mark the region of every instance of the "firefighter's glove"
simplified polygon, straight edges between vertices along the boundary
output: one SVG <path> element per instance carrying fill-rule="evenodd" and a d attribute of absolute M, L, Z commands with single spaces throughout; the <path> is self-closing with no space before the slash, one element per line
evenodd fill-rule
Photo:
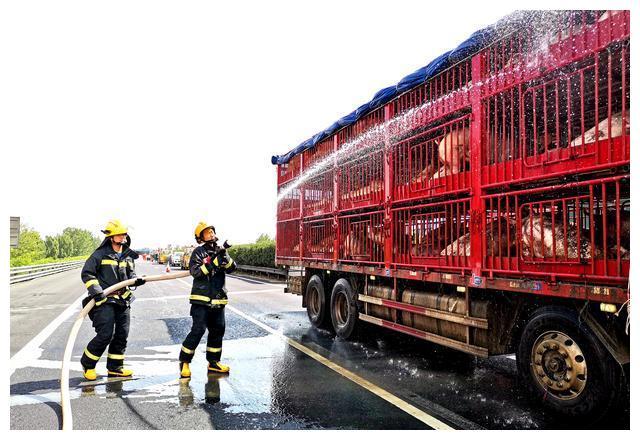
<path fill-rule="evenodd" d="M 212 260 L 211 256 L 206 256 L 208 257 L 204 258 L 203 262 L 209 274 L 213 273 L 215 270 L 216 269 L 212 261 Z"/>
<path fill-rule="evenodd" d="M 105 302 L 106 302 L 107 298 L 104 294 L 103 291 L 92 296 L 90 297 L 95 300 L 95 306 L 97 307 L 101 305 Z"/>
<path fill-rule="evenodd" d="M 214 266 L 216 271 L 224 270 L 229 263 L 229 257 L 224 253 L 223 253 L 219 255 L 213 260 L 213 264 Z"/>
<path fill-rule="evenodd" d="M 147 281 L 143 278 L 136 278 L 135 283 L 134 282 L 133 286 L 137 287 L 145 284 L 146 282 Z"/>

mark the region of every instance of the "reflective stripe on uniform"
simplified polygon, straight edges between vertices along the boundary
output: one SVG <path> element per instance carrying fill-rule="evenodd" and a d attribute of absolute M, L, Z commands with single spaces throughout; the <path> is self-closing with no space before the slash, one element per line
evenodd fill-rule
<path fill-rule="evenodd" d="M 184 352 L 188 354 L 193 354 L 194 352 L 194 350 L 191 350 L 183 346 L 182 345 L 181 350 Z"/>
<path fill-rule="evenodd" d="M 117 266 L 118 264 L 118 262 L 114 260 L 107 259 L 103 259 L 102 261 L 101 259 L 101 265 L 112 265 Z"/>
<path fill-rule="evenodd" d="M 99 306 L 105 302 L 106 302 L 108 298 L 105 297 L 103 300 L 99 301 L 98 300 L 95 304 L 95 306 Z"/>
<path fill-rule="evenodd" d="M 210 298 L 206 296 L 198 295 L 192 295 L 188 298 L 191 300 L 195 300 L 207 302 L 210 302 Z"/>
<path fill-rule="evenodd" d="M 130 290 L 126 290 L 126 292 L 120 296 L 122 297 L 120 298 L 124 299 L 128 298 L 131 294 L 131 291 Z"/>
<path fill-rule="evenodd" d="M 222 347 L 217 348 L 213 347 L 207 347 L 207 352 L 215 353 L 220 352 L 221 352 L 222 348 Z"/>
<path fill-rule="evenodd" d="M 93 285 L 99 285 L 99 281 L 97 279 L 93 279 L 88 281 L 85 283 L 86 288 L 88 288 Z"/>
<path fill-rule="evenodd" d="M 109 353 L 108 356 L 108 358 L 118 360 L 124 360 L 125 356 L 123 355 L 117 354 L 113 354 Z"/>
<path fill-rule="evenodd" d="M 213 263 L 215 266 L 219 266 L 218 257 L 216 257 L 213 261 Z"/>
<path fill-rule="evenodd" d="M 127 267 L 127 263 L 125 260 L 124 262 L 120 262 L 119 265 L 119 267 L 124 267 L 126 268 Z"/>
<path fill-rule="evenodd" d="M 223 267 L 226 269 L 227 269 L 232 266 L 232 265 L 234 262 L 231 258 L 230 261 Z"/>
<path fill-rule="evenodd" d="M 224 305 L 228 304 L 228 299 L 214 300 L 216 299 L 212 300 L 211 301 L 212 304 L 220 305 Z"/>
<path fill-rule="evenodd" d="M 84 353 L 86 356 L 93 360 L 97 361 L 101 358 L 98 356 L 96 356 L 89 352 L 88 349 L 85 348 Z"/>
<path fill-rule="evenodd" d="M 202 264 L 201 267 L 201 271 L 206 275 L 210 274 L 209 273 L 208 269 L 207 269 L 205 264 Z"/>

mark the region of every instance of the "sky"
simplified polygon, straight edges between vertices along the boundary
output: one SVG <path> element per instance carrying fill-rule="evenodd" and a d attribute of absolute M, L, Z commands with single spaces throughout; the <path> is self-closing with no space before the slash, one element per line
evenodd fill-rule
<path fill-rule="evenodd" d="M 193 228 L 201 220 L 215 225 L 219 236 L 233 243 L 253 242 L 262 232 L 275 236 L 276 168 L 270 164 L 271 155 L 284 153 L 364 103 L 380 89 L 393 84 L 442 53 L 457 46 L 474 31 L 491 24 L 514 10 L 553 6 L 553 2 L 519 3 L 456 2 L 392 1 L 353 2 L 339 1 L 306 2 L 120 1 L 103 2 L 73 1 L 37 1 L 3 2 L 0 18 L 0 94 L 0 131 L 3 158 L 0 173 L 6 215 L 17 216 L 44 236 L 58 233 L 66 226 L 82 227 L 98 234 L 109 219 L 117 218 L 129 225 L 134 247 L 153 247 L 193 243 Z M 590 2 L 573 2 L 586 8 Z"/>

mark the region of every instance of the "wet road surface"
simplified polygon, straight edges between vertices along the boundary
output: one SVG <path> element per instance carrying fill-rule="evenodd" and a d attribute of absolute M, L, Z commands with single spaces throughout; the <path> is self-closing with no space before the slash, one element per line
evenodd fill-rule
<path fill-rule="evenodd" d="M 230 376 L 207 375 L 203 341 L 193 361 L 191 380 L 179 380 L 176 358 L 191 323 L 188 300 L 190 279 L 150 283 L 139 288 L 132 310 L 130 336 L 125 363 L 135 371 L 135 378 L 127 380 L 101 378 L 94 383 L 84 381 L 78 361 L 84 347 L 94 334 L 89 320 L 84 322 L 75 347 L 70 383 L 75 429 L 428 429 L 445 426 L 460 429 L 572 428 L 571 421 L 555 419 L 537 408 L 522 395 L 516 379 L 515 361 L 508 356 L 480 359 L 407 337 L 367 326 L 361 339 L 355 342 L 338 340 L 328 331 L 314 329 L 309 323 L 299 297 L 284 293 L 282 285 L 252 280 L 244 277 L 229 277 L 230 305 L 226 310 L 226 331 L 221 359 L 232 367 Z M 58 429 L 61 425 L 59 398 L 59 367 L 67 335 L 79 308 L 71 307 L 69 315 L 36 347 L 28 345 L 11 360 L 10 416 L 12 429 Z M 610 419 L 596 427 L 629 428 L 628 408 L 615 420 Z M 144 262 L 138 265 L 138 273 L 152 274 L 161 272 L 164 268 Z M 13 319 L 14 290 L 12 285 L 12 339 L 15 325 L 22 329 L 27 318 Z M 77 281 L 78 297 L 85 291 L 77 275 L 69 273 L 65 279 Z M 104 357 L 98 365 L 98 373 L 106 373 Z"/>

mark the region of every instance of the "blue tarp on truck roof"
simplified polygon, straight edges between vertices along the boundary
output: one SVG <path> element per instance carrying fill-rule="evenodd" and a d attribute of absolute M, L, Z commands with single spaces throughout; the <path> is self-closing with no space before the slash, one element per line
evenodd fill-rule
<path fill-rule="evenodd" d="M 496 29 L 498 24 L 504 20 L 475 32 L 466 40 L 451 51 L 443 54 L 433 60 L 425 66 L 402 78 L 396 85 L 387 87 L 378 91 L 370 101 L 360 106 L 356 110 L 340 119 L 326 129 L 309 138 L 287 153 L 279 156 L 272 156 L 272 164 L 286 164 L 296 155 L 308 149 L 312 148 L 327 137 L 331 136 L 344 127 L 352 124 L 373 110 L 389 102 L 401 94 L 425 82 L 448 68 L 472 55 L 492 43 L 499 34 Z"/>

